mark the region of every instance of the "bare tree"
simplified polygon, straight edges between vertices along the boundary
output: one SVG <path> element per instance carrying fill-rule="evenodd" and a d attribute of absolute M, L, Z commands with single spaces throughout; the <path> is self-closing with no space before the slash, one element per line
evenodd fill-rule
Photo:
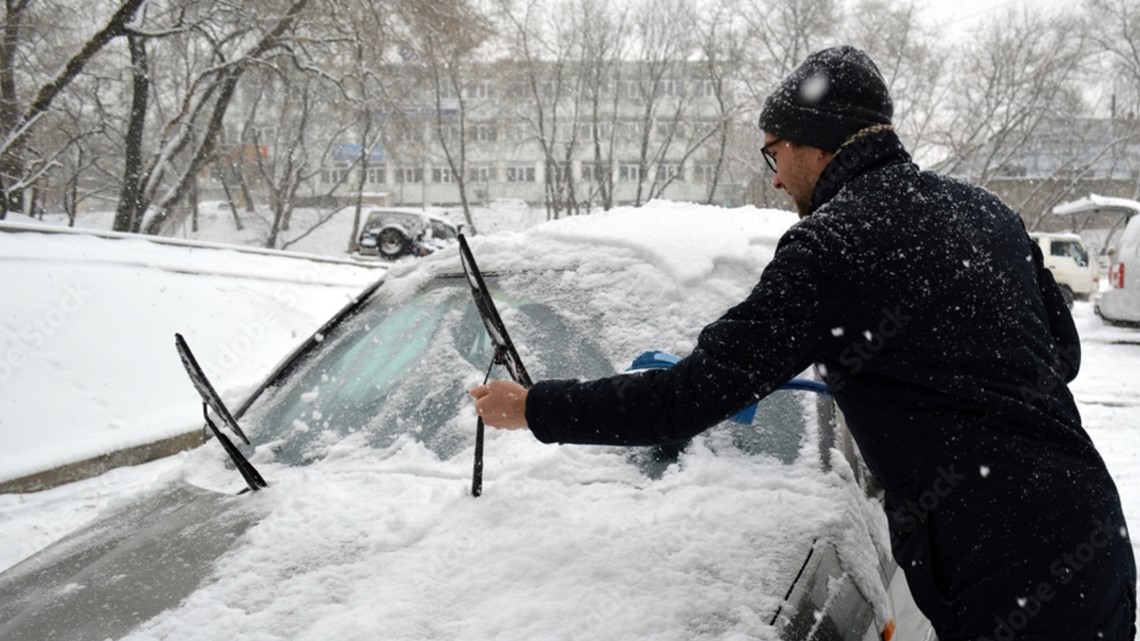
<path fill-rule="evenodd" d="M 742 83 L 755 98 L 762 100 L 772 86 L 798 65 L 808 54 L 829 43 L 841 24 L 841 4 L 839 0 L 742 0 L 739 13 L 747 39 L 753 46 L 746 49 L 746 72 L 741 79 Z"/>
<path fill-rule="evenodd" d="M 583 119 L 589 130 L 589 163 L 583 167 L 583 179 L 587 187 L 585 199 L 589 204 L 597 197 L 603 209 L 608 210 L 615 206 L 614 191 L 615 157 L 619 133 L 619 86 L 622 80 L 622 63 L 627 44 L 624 35 L 628 26 L 628 11 L 615 9 L 613 4 L 599 0 L 580 0 L 574 12 L 577 37 L 581 44 L 581 68 L 583 97 L 586 104 Z"/>
<path fill-rule="evenodd" d="M 124 0 L 117 5 L 109 20 L 74 52 L 58 72 L 48 78 L 32 92 L 33 97 L 25 106 L 17 88 L 18 62 L 22 50 L 31 45 L 23 37 L 21 30 L 28 21 L 32 3 L 28 0 L 6 0 L 4 20 L 0 40 L 0 128 L 5 134 L 0 146 L 0 185 L 3 189 L 0 199 L 0 219 L 4 218 L 9 210 L 22 211 L 24 207 L 24 190 L 33 183 L 38 176 L 25 174 L 25 155 L 29 135 L 59 96 L 82 71 L 85 66 L 110 42 L 128 32 L 130 23 L 144 0 Z"/>
<path fill-rule="evenodd" d="M 470 103 L 467 90 L 472 76 L 478 49 L 490 35 L 487 19 L 464 0 L 449 0 L 442 2 L 411 6 L 401 14 L 408 27 L 407 42 L 426 74 L 427 95 L 433 104 L 430 126 L 449 172 L 450 181 L 457 187 L 464 216 L 470 233 L 476 233 L 468 191 L 468 142 L 473 135 L 482 139 L 497 137 L 495 122 L 482 122 L 486 135 L 481 135 L 477 125 L 472 129 L 472 116 L 478 118 L 478 110 Z"/>
<path fill-rule="evenodd" d="M 1088 40 L 1081 29 L 1074 29 L 1075 21 L 1066 15 L 1046 16 L 1027 9 L 1021 12 L 1007 12 L 1003 19 L 984 25 L 969 39 L 952 73 L 949 96 L 952 112 L 937 140 L 950 154 L 942 169 L 948 173 L 963 174 L 984 186 L 993 178 L 1016 170 L 1012 165 L 1026 150 L 1046 118 L 1074 118 L 1082 112 L 1079 83 L 1088 58 Z"/>
<path fill-rule="evenodd" d="M 936 130 L 941 113 L 939 107 L 946 104 L 950 89 L 948 79 L 950 52 L 940 46 L 936 33 L 929 27 L 924 26 L 914 0 L 899 2 L 888 0 L 859 0 L 849 15 L 844 30 L 852 43 L 866 51 L 877 64 L 885 79 L 894 103 L 894 126 L 914 157 L 921 159 L 931 157 L 934 151 Z"/>
<path fill-rule="evenodd" d="M 685 64 L 694 47 L 690 26 L 695 20 L 690 4 L 683 0 L 669 0 L 665 3 L 648 1 L 639 5 L 634 23 L 635 59 L 633 77 L 624 81 L 623 91 L 638 107 L 636 115 L 629 120 L 629 133 L 636 144 L 636 164 L 623 169 L 627 179 L 636 182 L 634 205 L 640 205 L 654 195 L 653 183 L 658 179 L 649 173 L 664 157 L 670 148 L 685 113 L 690 97 L 685 88 L 686 75 Z M 623 168 L 619 167 L 619 181 L 622 176 Z"/>
<path fill-rule="evenodd" d="M 1098 50 L 1107 55 L 1109 67 L 1119 82 L 1118 87 L 1121 91 L 1114 91 L 1113 97 L 1129 105 L 1123 109 L 1113 109 L 1122 113 L 1126 111 L 1134 115 L 1140 113 L 1140 0 L 1088 0 L 1088 18 L 1094 28 L 1088 30 Z"/>
<path fill-rule="evenodd" d="M 140 203 L 154 208 L 158 211 L 146 226 L 147 233 L 157 233 L 167 221 L 171 207 L 185 196 L 200 170 L 212 160 L 217 140 L 239 81 L 245 72 L 255 65 L 270 64 L 274 55 L 280 55 L 290 33 L 310 0 L 295 0 L 269 21 L 259 20 L 252 14 L 229 15 L 217 23 L 234 29 L 220 38 L 209 38 L 212 65 L 196 75 L 176 114 L 163 128 L 163 135 L 143 174 Z M 241 8 L 260 13 L 272 7 L 251 7 L 247 5 Z M 179 157 L 182 162 L 176 166 L 175 159 Z M 226 6 L 227 12 L 237 8 Z"/>

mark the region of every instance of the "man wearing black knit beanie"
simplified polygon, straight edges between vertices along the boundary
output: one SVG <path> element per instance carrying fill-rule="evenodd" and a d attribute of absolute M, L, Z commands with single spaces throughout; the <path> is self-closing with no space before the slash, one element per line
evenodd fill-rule
<path fill-rule="evenodd" d="M 942 641 L 1129 641 L 1135 637 L 1136 575 L 1131 543 L 1116 487 L 1086 431 L 1068 386 L 1080 368 L 1080 341 L 1065 301 L 1018 215 L 989 192 L 915 167 L 892 126 L 893 107 L 887 87 L 875 63 L 864 53 L 847 45 L 812 53 L 765 101 L 759 121 L 773 186 L 788 191 L 802 219 L 786 233 L 749 297 L 701 331 L 695 351 L 668 370 L 597 381 L 542 381 L 527 390 L 504 380 L 475 388 L 476 410 L 493 427 L 528 428 L 542 442 L 646 445 L 696 434 L 767 394 L 813 363 L 833 394 L 869 470 L 881 486 L 893 553 L 914 597 Z"/>

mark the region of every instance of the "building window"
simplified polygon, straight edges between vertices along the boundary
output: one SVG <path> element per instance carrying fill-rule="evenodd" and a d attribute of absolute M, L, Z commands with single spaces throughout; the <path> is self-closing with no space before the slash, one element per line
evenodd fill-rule
<path fill-rule="evenodd" d="M 468 182 L 477 182 L 488 183 L 497 181 L 497 169 L 493 166 L 474 166 L 468 168 Z"/>
<path fill-rule="evenodd" d="M 346 168 L 335 168 L 331 169 L 322 169 L 320 176 L 321 183 L 326 185 L 343 184 L 348 182 L 350 174 L 350 169 Z"/>
<path fill-rule="evenodd" d="M 677 164 L 659 164 L 656 173 L 658 182 L 664 182 L 671 179 L 675 181 L 683 181 L 683 170 L 681 166 Z"/>
<path fill-rule="evenodd" d="M 468 128 L 469 136 L 469 140 L 477 142 L 493 142 L 497 140 L 497 127 L 492 124 L 476 124 Z"/>
<path fill-rule="evenodd" d="M 561 163 L 548 163 L 546 166 L 551 178 L 558 183 L 569 183 L 572 177 L 571 165 L 565 161 Z"/>
<path fill-rule="evenodd" d="M 627 163 L 619 164 L 618 173 L 618 178 L 619 182 L 641 182 L 641 167 L 637 164 Z"/>
<path fill-rule="evenodd" d="M 526 141 L 529 137 L 529 130 L 527 125 L 517 124 L 513 125 L 504 125 L 504 140 L 517 143 Z"/>
<path fill-rule="evenodd" d="M 703 79 L 701 80 L 690 81 L 694 94 L 699 97 L 716 97 L 716 84 L 713 80 L 707 79 Z"/>
<path fill-rule="evenodd" d="M 515 166 L 506 168 L 506 181 L 519 183 L 524 182 L 536 182 L 536 174 L 534 166 Z"/>
<path fill-rule="evenodd" d="M 615 123 L 618 139 L 633 142 L 640 141 L 641 137 L 641 123 L 636 120 L 623 120 Z"/>
<path fill-rule="evenodd" d="M 473 99 L 489 98 L 495 96 L 495 89 L 494 84 L 490 81 L 479 81 L 466 84 L 464 88 L 464 94 L 466 98 Z"/>
<path fill-rule="evenodd" d="M 386 182 L 386 169 L 384 165 L 377 165 L 375 166 L 369 166 L 366 170 L 366 182 L 372 184 L 382 184 Z"/>
<path fill-rule="evenodd" d="M 395 170 L 395 183 L 422 183 L 424 178 L 423 167 L 397 167 Z"/>
<path fill-rule="evenodd" d="M 694 181 L 698 183 L 711 184 L 715 173 L 715 166 L 710 164 L 699 164 L 691 167 L 691 175 Z"/>
<path fill-rule="evenodd" d="M 659 95 L 684 96 L 684 84 L 682 80 L 678 79 L 662 79 L 657 86 Z"/>
<path fill-rule="evenodd" d="M 640 101 L 643 97 L 643 92 L 639 82 L 635 80 L 621 80 L 618 84 L 620 98 L 633 101 Z"/>
<path fill-rule="evenodd" d="M 445 141 L 455 141 L 459 140 L 459 134 L 460 128 L 456 125 L 443 125 L 437 129 L 437 135 L 440 140 Z"/>
<path fill-rule="evenodd" d="M 583 162 L 581 166 L 582 176 L 582 180 L 588 182 L 594 182 L 601 181 L 608 178 L 611 172 L 608 164 L 591 163 Z"/>
<path fill-rule="evenodd" d="M 446 167 L 433 167 L 432 172 L 432 182 L 437 183 L 449 183 L 453 182 L 453 174 L 450 168 Z"/>
<path fill-rule="evenodd" d="M 410 125 L 412 126 L 398 127 L 393 131 L 388 134 L 387 138 L 392 141 L 403 142 L 420 142 L 423 138 L 423 133 L 422 128 L 418 125 Z"/>
<path fill-rule="evenodd" d="M 251 138 L 250 142 L 263 143 L 269 143 L 273 141 L 276 135 L 276 128 L 271 126 L 267 126 L 263 127 L 255 127 L 251 128 L 250 133 Z"/>
<path fill-rule="evenodd" d="M 438 83 L 438 98 L 441 100 L 453 100 L 459 97 L 458 92 L 454 84 L 445 80 L 445 81 Z"/>

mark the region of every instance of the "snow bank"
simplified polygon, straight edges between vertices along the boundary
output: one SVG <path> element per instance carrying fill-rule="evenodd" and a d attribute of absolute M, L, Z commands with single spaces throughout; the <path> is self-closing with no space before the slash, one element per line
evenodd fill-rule
<path fill-rule="evenodd" d="M 220 389 L 233 398 L 260 379 L 294 345 L 302 340 L 379 273 L 372 269 L 210 249 L 160 246 L 141 239 L 111 239 L 25 232 L 0 234 L 0 254 L 6 277 L 0 280 L 0 298 L 7 300 L 0 323 L 0 482 L 183 433 L 202 424 L 195 394 L 173 348 L 173 333 L 183 333 Z"/>

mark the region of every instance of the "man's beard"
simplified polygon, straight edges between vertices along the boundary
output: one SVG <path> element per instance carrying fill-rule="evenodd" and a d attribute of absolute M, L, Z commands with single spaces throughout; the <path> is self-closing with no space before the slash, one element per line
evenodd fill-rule
<path fill-rule="evenodd" d="M 808 217 L 811 213 L 811 206 L 810 197 L 807 199 L 802 199 L 796 196 L 792 196 L 793 203 L 796 209 L 800 219 Z"/>

